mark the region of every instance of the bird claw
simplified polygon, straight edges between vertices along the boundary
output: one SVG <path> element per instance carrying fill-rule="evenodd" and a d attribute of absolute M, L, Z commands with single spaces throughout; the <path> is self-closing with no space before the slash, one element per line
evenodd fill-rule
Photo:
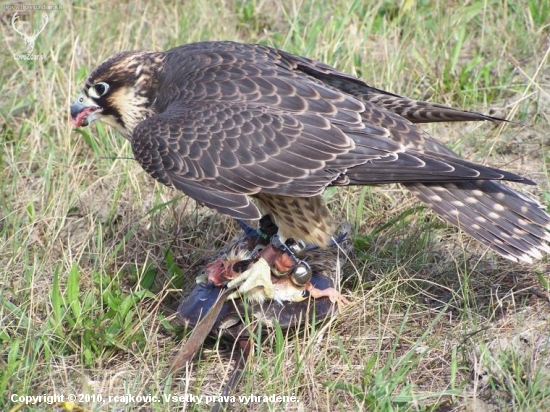
<path fill-rule="evenodd" d="M 275 296 L 275 292 L 273 283 L 271 279 L 271 269 L 266 260 L 260 257 L 257 261 L 252 264 L 248 269 L 230 281 L 226 286 L 230 289 L 237 289 L 232 294 L 228 296 L 228 299 L 237 299 L 245 296 L 252 300 L 256 300 L 273 299 Z"/>

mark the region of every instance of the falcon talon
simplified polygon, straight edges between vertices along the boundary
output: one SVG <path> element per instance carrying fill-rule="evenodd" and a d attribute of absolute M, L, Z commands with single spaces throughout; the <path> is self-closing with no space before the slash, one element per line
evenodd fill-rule
<path fill-rule="evenodd" d="M 237 299 L 245 296 L 254 301 L 261 302 L 266 299 L 273 299 L 275 296 L 274 286 L 271 277 L 271 270 L 266 260 L 262 258 L 260 258 L 250 265 L 247 270 L 243 272 L 238 276 L 231 280 L 227 285 L 227 289 L 237 289 L 226 299 Z"/>

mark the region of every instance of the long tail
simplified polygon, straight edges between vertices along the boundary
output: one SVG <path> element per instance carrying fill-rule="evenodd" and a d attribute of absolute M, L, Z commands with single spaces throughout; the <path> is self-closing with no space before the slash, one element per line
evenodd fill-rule
<path fill-rule="evenodd" d="M 543 256 L 541 252 L 550 253 L 550 215 L 535 201 L 526 197 L 495 181 L 467 181 L 455 183 L 411 183 L 404 185 L 424 203 L 448 221 L 503 256 L 513 261 L 520 261 L 532 263 L 533 258 L 539 259 Z"/>

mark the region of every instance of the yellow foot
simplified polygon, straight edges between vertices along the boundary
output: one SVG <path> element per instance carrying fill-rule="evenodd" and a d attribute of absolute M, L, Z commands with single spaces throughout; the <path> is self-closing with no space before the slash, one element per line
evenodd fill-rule
<path fill-rule="evenodd" d="M 267 299 L 273 299 L 275 296 L 274 286 L 271 279 L 271 268 L 265 259 L 259 258 L 257 262 L 253 263 L 248 269 L 229 282 L 227 286 L 230 289 L 235 289 L 237 290 L 227 297 L 230 299 L 235 299 L 243 297 L 260 302 L 260 303 Z"/>

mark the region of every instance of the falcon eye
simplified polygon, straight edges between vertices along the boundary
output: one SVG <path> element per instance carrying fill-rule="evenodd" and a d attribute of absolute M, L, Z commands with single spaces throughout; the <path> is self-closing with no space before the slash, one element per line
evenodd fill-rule
<path fill-rule="evenodd" d="M 94 85 L 90 88 L 88 92 L 91 98 L 98 98 L 104 95 L 108 92 L 109 88 L 108 84 L 104 82 L 101 82 Z"/>

